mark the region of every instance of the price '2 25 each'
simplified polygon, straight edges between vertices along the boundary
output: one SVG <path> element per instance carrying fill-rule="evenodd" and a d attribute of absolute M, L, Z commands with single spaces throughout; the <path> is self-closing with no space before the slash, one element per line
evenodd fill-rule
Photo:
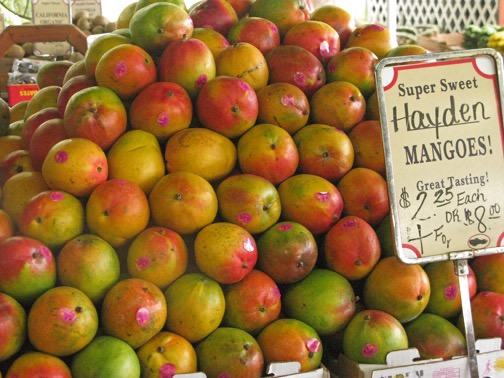
<path fill-rule="evenodd" d="M 454 196 L 454 195 L 450 188 L 445 188 L 434 191 L 434 199 L 433 204 L 437 207 L 442 207 L 450 204 Z M 420 211 L 425 203 L 427 199 L 428 195 L 426 191 L 421 191 L 416 195 L 416 200 L 420 202 L 418 207 L 412 218 L 412 220 L 416 219 Z"/>

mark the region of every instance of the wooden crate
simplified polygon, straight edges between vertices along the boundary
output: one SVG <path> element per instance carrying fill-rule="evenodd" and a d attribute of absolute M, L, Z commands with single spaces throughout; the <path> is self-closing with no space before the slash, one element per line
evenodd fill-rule
<path fill-rule="evenodd" d="M 51 42 L 68 41 L 79 52 L 85 54 L 87 47 L 87 36 L 73 24 L 68 24 L 66 25 L 13 25 L 9 26 L 0 33 L 0 58 L 4 56 L 8 49 L 14 44 L 21 44 L 27 42 Z"/>
<path fill-rule="evenodd" d="M 9 26 L 0 33 L 0 96 L 11 104 L 11 105 L 22 97 L 17 96 L 9 99 L 8 73 L 13 61 L 3 57 L 12 45 L 30 42 L 52 42 L 67 41 L 72 44 L 76 51 L 85 54 L 88 46 L 86 35 L 72 23 L 67 25 L 23 25 L 17 26 L 15 25 Z M 9 90 L 14 93 L 24 94 L 34 90 L 34 88 L 22 88 L 18 86 Z"/>

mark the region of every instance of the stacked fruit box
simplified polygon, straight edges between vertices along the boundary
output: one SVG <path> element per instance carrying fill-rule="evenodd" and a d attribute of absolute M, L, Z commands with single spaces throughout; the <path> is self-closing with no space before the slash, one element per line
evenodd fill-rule
<path fill-rule="evenodd" d="M 336 369 L 344 360 L 361 370 L 366 366 L 386 367 L 388 352 L 416 348 L 424 361 L 464 356 L 466 344 L 460 324 L 461 302 L 453 261 L 424 265 L 405 265 L 394 255 L 383 145 L 374 72 L 376 62 L 385 57 L 428 52 L 419 45 L 396 45 L 386 27 L 373 23 L 357 25 L 351 13 L 332 4 L 310 9 L 300 0 L 205 0 L 187 9 L 183 0 L 158 1 L 142 0 L 122 11 L 115 31 L 95 38 L 77 63 L 51 62 L 37 80 L 40 89 L 31 100 L 10 107 L 1 103 L 0 146 L 0 324 L 7 324 L 0 336 L 0 372 L 8 378 L 19 377 L 30 369 L 58 371 L 61 377 L 218 377 L 347 377 Z M 493 324 L 487 308 L 502 307 L 501 255 L 475 259 L 469 278 L 470 293 L 481 312 L 474 312 L 477 338 L 502 337 L 501 331 L 484 325 Z M 281 370 L 294 362 L 295 370 Z"/>
<path fill-rule="evenodd" d="M 441 358 L 423 359 L 420 358 L 419 351 L 415 348 L 405 349 L 407 350 L 394 351 L 389 353 L 386 364 L 357 364 L 343 356 L 337 361 L 334 370 L 341 377 L 355 378 L 359 377 L 368 378 L 373 378 L 395 376 L 441 376 L 470 377 L 471 375 L 469 362 L 467 356 L 460 356 L 447 360 Z M 504 356 L 504 352 L 501 348 L 501 338 L 485 339 L 476 341 L 476 347 L 478 351 L 477 362 L 481 367 L 479 371 L 484 371 L 484 376 L 495 377 L 499 376 L 502 372 L 501 361 Z"/>

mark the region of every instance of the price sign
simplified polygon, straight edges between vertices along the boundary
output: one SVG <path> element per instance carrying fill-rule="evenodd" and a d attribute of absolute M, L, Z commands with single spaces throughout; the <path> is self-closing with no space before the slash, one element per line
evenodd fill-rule
<path fill-rule="evenodd" d="M 407 263 L 418 263 L 449 259 L 454 253 L 472 257 L 479 254 L 504 252 L 504 136 L 502 114 L 502 55 L 491 49 L 461 51 L 382 59 L 376 66 L 377 90 L 385 151 L 391 213 L 396 251 L 399 258 Z"/>
<path fill-rule="evenodd" d="M 71 23 L 70 6 L 69 0 L 32 0 L 32 13 L 33 23 L 37 25 L 63 25 Z M 59 56 L 70 55 L 73 51 L 72 45 L 68 42 L 64 41 L 59 41 L 57 42 L 35 42 L 33 45 L 35 55 L 42 56 L 46 55 L 53 56 Z"/>
<path fill-rule="evenodd" d="M 81 11 L 85 11 L 89 13 L 90 18 L 93 18 L 98 15 L 102 15 L 101 0 L 71 0 L 71 7 L 72 17 L 77 14 Z"/>

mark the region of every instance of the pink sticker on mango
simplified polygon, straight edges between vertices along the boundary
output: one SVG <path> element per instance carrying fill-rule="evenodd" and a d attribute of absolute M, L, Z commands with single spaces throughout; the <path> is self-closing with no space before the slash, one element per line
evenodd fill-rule
<path fill-rule="evenodd" d="M 456 284 L 454 283 L 449 283 L 445 288 L 444 295 L 445 299 L 450 300 L 452 300 L 456 298 L 458 294 L 458 288 Z"/>
<path fill-rule="evenodd" d="M 119 61 L 114 67 L 114 74 L 116 78 L 120 79 L 125 77 L 127 73 L 127 66 L 125 62 L 123 61 Z"/>
<path fill-rule="evenodd" d="M 139 271 L 142 271 L 148 268 L 149 267 L 151 263 L 151 259 L 147 256 L 141 256 L 135 261 L 135 265 Z"/>
<path fill-rule="evenodd" d="M 60 151 L 57 151 L 54 157 L 56 163 L 63 163 L 67 161 L 68 159 L 68 154 L 67 152 L 63 150 L 58 150 Z"/>
<path fill-rule="evenodd" d="M 354 219 L 348 219 L 344 221 L 343 226 L 346 229 L 352 228 L 356 228 L 358 225 L 356 220 Z"/>
<path fill-rule="evenodd" d="M 373 343 L 367 343 L 362 347 L 361 352 L 362 356 L 366 358 L 371 358 L 375 356 L 378 352 L 378 348 L 377 344 Z"/>
<path fill-rule="evenodd" d="M 280 232 L 284 232 L 292 229 L 293 227 L 294 226 L 290 223 L 283 223 L 279 225 L 278 224 L 277 230 Z"/>
<path fill-rule="evenodd" d="M 52 201 L 60 201 L 64 199 L 64 195 L 63 193 L 58 191 L 53 191 L 55 192 L 51 192 L 49 196 Z"/>
<path fill-rule="evenodd" d="M 176 373 L 176 367 L 174 364 L 168 363 L 166 363 L 162 365 L 159 370 L 159 378 L 172 378 Z"/>
<path fill-rule="evenodd" d="M 243 248 L 248 252 L 254 252 L 256 248 L 255 243 L 250 238 L 246 238 L 246 239 L 243 244 Z"/>
<path fill-rule="evenodd" d="M 371 23 L 370 28 L 377 31 L 381 31 L 385 30 L 385 27 L 378 24 L 372 24 Z"/>
<path fill-rule="evenodd" d="M 291 94 L 286 94 L 282 96 L 281 95 L 280 102 L 281 104 L 286 107 L 291 107 L 295 106 L 295 99 L 293 95 Z"/>
<path fill-rule="evenodd" d="M 326 202 L 330 199 L 330 195 L 329 192 L 317 192 L 319 193 L 315 193 L 314 198 L 319 202 Z"/>
<path fill-rule="evenodd" d="M 157 122 L 160 126 L 161 127 L 166 127 L 168 126 L 170 122 L 170 118 L 169 114 L 165 112 L 161 112 L 158 116 L 157 118 Z"/>
<path fill-rule="evenodd" d="M 247 91 L 251 91 L 252 89 L 250 85 L 245 81 L 242 80 L 238 82 L 239 88 L 240 86 L 243 90 Z"/>
<path fill-rule="evenodd" d="M 39 248 L 39 251 L 42 256 L 47 259 L 52 259 L 52 253 L 48 247 L 44 246 L 43 246 Z"/>
<path fill-rule="evenodd" d="M 138 309 L 136 313 L 136 320 L 137 324 L 141 327 L 145 327 L 149 324 L 150 320 L 150 315 L 149 310 L 143 307 L 142 307 Z"/>
<path fill-rule="evenodd" d="M 208 80 L 208 78 L 206 74 L 201 74 L 195 81 L 195 88 L 197 89 L 201 89 L 203 86 Z"/>
<path fill-rule="evenodd" d="M 315 353 L 320 351 L 322 347 L 321 343 L 318 339 L 314 338 L 310 338 L 306 340 L 305 344 L 307 348 L 310 352 Z"/>
<path fill-rule="evenodd" d="M 237 214 L 235 218 L 240 224 L 245 224 L 243 225 L 250 223 L 252 220 L 252 216 L 250 213 L 246 212 L 241 212 Z"/>
<path fill-rule="evenodd" d="M 281 292 L 279 288 L 277 287 L 279 286 L 275 286 L 273 289 L 273 294 L 275 298 L 280 298 L 281 296 Z"/>
<path fill-rule="evenodd" d="M 294 75 L 294 80 L 295 84 L 299 85 L 303 85 L 306 84 L 307 80 L 305 74 L 301 72 L 296 72 Z"/>
<path fill-rule="evenodd" d="M 69 307 L 63 307 L 59 309 L 58 308 L 57 314 L 58 318 L 62 321 L 68 324 L 70 324 L 74 323 L 77 317 L 76 316 L 74 309 L 73 309 Z"/>
<path fill-rule="evenodd" d="M 328 41 L 325 40 L 321 42 L 319 46 L 319 53 L 321 57 L 326 58 L 330 57 L 330 47 Z"/>

